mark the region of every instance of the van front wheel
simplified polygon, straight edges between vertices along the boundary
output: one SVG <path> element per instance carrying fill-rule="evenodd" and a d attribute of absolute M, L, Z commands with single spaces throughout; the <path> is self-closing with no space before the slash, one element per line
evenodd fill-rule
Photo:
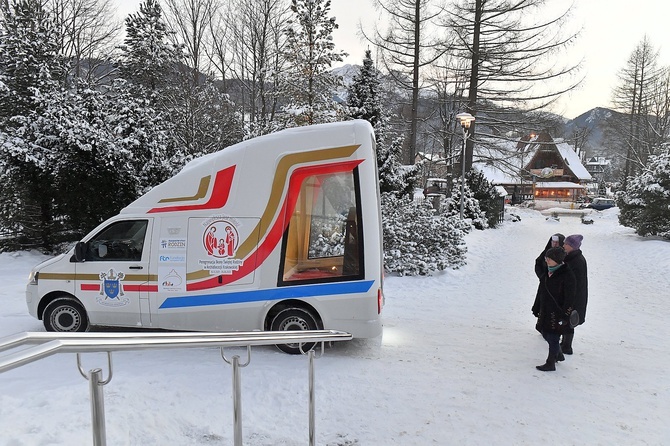
<path fill-rule="evenodd" d="M 271 324 L 271 331 L 318 330 L 318 324 L 316 318 L 308 311 L 304 309 L 292 307 L 283 310 L 274 317 Z M 293 354 L 300 354 L 303 352 L 307 352 L 314 348 L 316 343 L 301 343 L 278 344 L 277 347 L 286 353 Z"/>
<path fill-rule="evenodd" d="M 88 330 L 88 319 L 85 311 L 82 305 L 74 299 L 68 298 L 58 298 L 48 304 L 45 309 L 43 315 L 43 322 L 47 331 L 56 332 L 83 332 Z"/>

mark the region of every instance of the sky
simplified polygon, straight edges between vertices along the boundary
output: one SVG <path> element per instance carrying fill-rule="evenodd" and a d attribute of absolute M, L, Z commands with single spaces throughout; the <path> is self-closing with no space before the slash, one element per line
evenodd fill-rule
<path fill-rule="evenodd" d="M 546 444 L 611 445 L 668 445 L 670 429 L 666 414 L 670 413 L 670 326 L 667 322 L 667 294 L 670 278 L 670 243 L 654 238 L 645 239 L 617 223 L 618 208 L 599 211 L 587 210 L 595 223 L 583 226 L 576 211 L 565 210 L 558 221 L 528 208 L 507 207 L 507 215 L 517 214 L 521 221 L 506 220 L 499 229 L 472 232 L 466 236 L 467 266 L 426 277 L 385 277 L 384 333 L 380 338 L 336 343 L 315 361 L 316 444 L 325 446 L 530 445 Z M 103 388 L 107 444 L 129 446 L 200 445 L 214 446 L 233 445 L 232 372 L 215 348 L 114 352 L 112 381 Z M 0 374 L 0 444 L 11 446 L 62 446 L 92 444 L 88 383 L 79 374 L 74 353 L 61 353 Z M 308 360 L 304 357 L 287 355 L 270 346 L 253 348 L 249 366 L 240 369 L 243 443 L 248 446 L 302 446 L 308 443 Z M 535 370 L 547 358 L 547 344 L 535 330 L 531 309 L 538 284 L 533 263 L 552 233 L 583 234 L 582 250 L 589 266 L 589 303 L 585 324 L 576 329 L 572 355 L 558 364 L 555 373 Z M 46 256 L 33 252 L 0 253 L 0 337 L 27 331 L 44 331 L 42 324 L 27 313 L 24 291 L 29 270 Z M 107 378 L 106 357 L 91 352 L 82 356 L 83 369 L 101 368 Z M 247 358 L 243 350 L 226 352 Z"/>
<path fill-rule="evenodd" d="M 662 65 L 670 65 L 670 32 L 667 27 L 666 0 L 637 0 L 633 2 L 622 0 L 576 0 L 570 27 L 583 30 L 581 36 L 566 56 L 571 60 L 584 60 L 583 69 L 584 82 L 579 90 L 561 99 L 553 111 L 571 119 L 595 107 L 610 107 L 613 88 L 617 85 L 617 74 L 624 66 L 631 53 L 646 35 L 654 47 L 660 51 L 660 61 Z M 372 0 L 332 0 L 331 11 L 339 26 L 333 35 L 337 48 L 350 54 L 344 63 L 361 64 L 368 44 L 360 38 L 358 31 L 360 22 L 365 29 L 371 29 L 379 16 L 373 6 Z M 123 16 L 138 9 L 141 0 L 113 0 L 118 6 L 119 15 Z M 556 11 L 566 9 L 572 2 L 568 0 L 548 2 Z"/>

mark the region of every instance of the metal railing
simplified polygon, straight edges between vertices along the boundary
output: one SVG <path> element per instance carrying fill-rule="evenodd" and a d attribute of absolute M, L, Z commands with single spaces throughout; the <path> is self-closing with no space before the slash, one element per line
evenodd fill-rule
<path fill-rule="evenodd" d="M 241 391 L 240 368 L 247 366 L 251 359 L 251 346 L 297 343 L 301 345 L 321 342 L 321 354 L 323 354 L 325 342 L 351 340 L 352 334 L 333 330 L 308 330 L 308 331 L 189 333 L 60 333 L 26 332 L 13 335 L 0 339 L 0 352 L 8 352 L 0 357 L 0 373 L 34 362 L 57 353 L 76 353 L 79 372 L 88 380 L 90 393 L 93 439 L 93 446 L 106 446 L 106 437 L 103 387 L 112 380 L 112 352 L 119 351 L 165 348 L 220 347 L 223 360 L 233 367 L 233 404 L 234 446 L 242 446 Z M 307 353 L 309 361 L 309 445 L 314 446 L 315 440 L 314 360 L 316 356 L 313 349 Z M 107 352 L 109 372 L 107 378 L 103 379 L 102 369 L 98 368 L 85 372 L 81 365 L 80 354 L 87 352 Z M 238 355 L 227 358 L 224 353 L 224 347 L 247 347 L 247 360 L 242 364 Z M 16 351 L 12 351 L 26 345 L 33 346 Z"/>

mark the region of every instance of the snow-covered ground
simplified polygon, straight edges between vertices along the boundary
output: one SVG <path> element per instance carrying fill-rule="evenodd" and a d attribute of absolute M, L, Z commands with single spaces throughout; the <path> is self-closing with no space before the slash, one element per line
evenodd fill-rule
<path fill-rule="evenodd" d="M 558 222 L 530 209 L 515 209 L 522 221 L 505 223 L 499 230 L 475 231 L 467 236 L 468 266 L 429 277 L 389 277 L 385 283 L 384 336 L 374 340 L 356 340 L 332 346 L 316 362 L 316 443 L 322 445 L 533 445 L 542 444 L 597 445 L 670 444 L 670 378 L 670 325 L 667 321 L 670 291 L 670 242 L 638 237 L 632 230 L 618 225 L 616 208 L 590 214 L 595 224 L 583 225 L 577 215 L 561 215 Z M 114 379 L 104 388 L 108 445 L 231 445 L 233 437 L 231 370 L 222 360 L 217 348 L 114 353 Z M 60 354 L 0 375 L 0 445 L 84 445 L 92 442 L 88 384 L 79 374 L 74 354 Z M 533 271 L 534 260 L 554 232 L 584 234 L 583 250 L 589 266 L 590 298 L 586 324 L 577 328 L 573 355 L 557 365 L 557 372 L 540 372 L 534 368 L 545 360 L 548 346 L 534 328 L 535 322 L 530 310 L 538 283 Z M 244 445 L 307 445 L 308 436 L 307 358 L 282 354 L 273 347 L 254 348 L 250 365 L 241 370 Z M 0 254 L 0 336 L 26 331 L 43 331 L 41 323 L 27 315 L 23 292 L 29 269 L 43 257 L 35 253 Z M 106 367 L 104 355 L 83 355 L 84 368 Z"/>

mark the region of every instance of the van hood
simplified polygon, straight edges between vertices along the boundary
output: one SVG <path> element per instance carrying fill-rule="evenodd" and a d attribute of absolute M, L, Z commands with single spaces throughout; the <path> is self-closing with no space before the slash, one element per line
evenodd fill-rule
<path fill-rule="evenodd" d="M 42 271 L 46 269 L 48 269 L 49 266 L 62 261 L 67 257 L 68 258 L 73 254 L 69 252 L 68 252 L 46 260 L 33 267 L 33 271 Z"/>

